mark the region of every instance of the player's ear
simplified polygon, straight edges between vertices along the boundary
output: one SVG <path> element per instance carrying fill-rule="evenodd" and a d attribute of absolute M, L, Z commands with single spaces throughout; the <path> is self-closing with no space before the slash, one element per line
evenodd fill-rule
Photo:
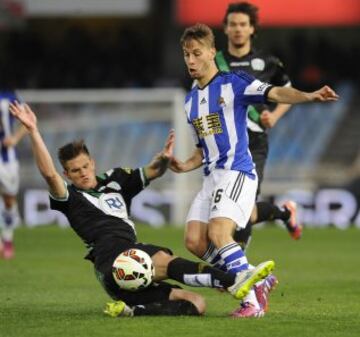
<path fill-rule="evenodd" d="M 216 50 L 213 46 L 210 51 L 212 58 L 213 60 L 215 58 L 216 54 Z"/>
<path fill-rule="evenodd" d="M 63 171 L 63 175 L 67 178 L 70 179 L 68 172 L 65 168 Z"/>
<path fill-rule="evenodd" d="M 251 36 L 254 36 L 255 32 L 255 27 L 252 25 L 250 25 L 250 28 Z"/>

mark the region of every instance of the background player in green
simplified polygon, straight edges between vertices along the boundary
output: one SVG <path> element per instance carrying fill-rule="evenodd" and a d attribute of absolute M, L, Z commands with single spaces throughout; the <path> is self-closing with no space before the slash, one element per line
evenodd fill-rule
<path fill-rule="evenodd" d="M 278 86 L 290 86 L 291 83 L 282 63 L 277 57 L 266 53 L 253 47 L 253 39 L 256 34 L 258 26 L 258 8 L 250 3 L 243 2 L 229 4 L 223 21 L 224 27 L 224 31 L 227 36 L 228 48 L 225 50 L 217 52 L 215 60 L 218 67 L 221 71 L 231 71 L 242 70 L 251 74 L 260 80 Z M 248 119 L 247 124 L 249 139 L 249 147 L 255 164 L 259 180 L 258 196 L 260 193 L 260 187 L 263 179 L 264 169 L 268 153 L 268 138 L 266 128 L 272 128 L 277 122 L 289 109 L 292 105 L 279 103 L 270 107 L 266 105 L 249 106 L 248 111 Z M 289 201 L 285 203 L 283 208 L 267 202 L 257 202 L 252 214 L 251 220 L 245 230 L 236 233 L 237 240 L 245 245 L 249 240 L 251 233 L 251 224 L 278 219 L 284 222 L 292 238 L 297 240 L 301 237 L 302 231 L 301 225 L 296 222 L 296 203 Z"/>

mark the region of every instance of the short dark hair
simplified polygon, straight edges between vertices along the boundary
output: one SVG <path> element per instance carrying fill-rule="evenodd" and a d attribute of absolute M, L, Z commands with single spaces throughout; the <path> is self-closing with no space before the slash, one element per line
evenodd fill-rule
<path fill-rule="evenodd" d="M 208 44 L 211 48 L 215 48 L 215 38 L 213 33 L 210 27 L 206 25 L 201 23 L 198 23 L 194 25 L 185 29 L 185 30 L 181 37 L 180 42 L 180 43 L 183 48 L 188 41 L 193 39 L 199 42 L 204 41 L 208 43 Z"/>
<path fill-rule="evenodd" d="M 242 13 L 248 15 L 250 20 L 250 24 L 254 27 L 256 32 L 258 25 L 258 7 L 250 3 L 246 2 L 237 2 L 235 3 L 231 3 L 229 4 L 223 20 L 223 25 L 227 25 L 228 18 L 229 14 L 234 13 Z"/>
<path fill-rule="evenodd" d="M 68 161 L 75 158 L 79 155 L 83 153 L 89 156 L 90 156 L 89 150 L 88 149 L 83 139 L 79 140 L 74 140 L 74 141 L 63 146 L 58 150 L 58 158 L 63 168 L 66 169 L 66 165 L 67 161 Z"/>

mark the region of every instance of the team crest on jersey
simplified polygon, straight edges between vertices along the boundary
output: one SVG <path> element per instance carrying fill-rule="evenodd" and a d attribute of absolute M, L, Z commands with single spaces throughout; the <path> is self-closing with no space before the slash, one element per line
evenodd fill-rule
<path fill-rule="evenodd" d="M 226 107 L 226 104 L 224 98 L 220 96 L 218 100 L 219 107 L 220 105 L 222 108 Z"/>
<path fill-rule="evenodd" d="M 119 218 L 127 218 L 128 216 L 125 202 L 121 194 L 117 193 L 108 193 L 106 194 L 102 194 L 99 199 L 99 202 L 101 210 L 105 213 Z"/>
<path fill-rule="evenodd" d="M 109 182 L 106 186 L 114 190 L 119 191 L 121 190 L 121 186 L 119 185 L 120 184 L 114 181 L 110 181 L 112 182 Z"/>
<path fill-rule="evenodd" d="M 263 59 L 259 58 L 256 58 L 251 60 L 251 66 L 253 70 L 258 71 L 263 71 L 265 67 L 265 61 Z"/>

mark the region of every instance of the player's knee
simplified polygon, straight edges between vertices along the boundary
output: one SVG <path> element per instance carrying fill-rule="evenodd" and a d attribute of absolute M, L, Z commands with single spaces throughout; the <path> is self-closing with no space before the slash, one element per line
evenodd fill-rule
<path fill-rule="evenodd" d="M 204 298 L 201 295 L 197 294 L 193 294 L 195 295 L 193 300 L 191 301 L 196 308 L 199 314 L 199 315 L 203 315 L 206 311 L 206 302 Z"/>
<path fill-rule="evenodd" d="M 167 276 L 167 269 L 170 262 L 170 261 L 174 259 L 175 257 L 163 251 L 158 251 L 158 252 L 154 254 L 151 258 L 152 259 L 155 271 L 155 281 L 159 281 L 165 279 Z"/>
<path fill-rule="evenodd" d="M 201 315 L 205 313 L 206 309 L 206 303 L 204 298 L 200 294 L 190 291 L 182 289 L 172 289 L 171 293 L 170 294 L 170 300 L 181 300 L 185 301 L 192 306 L 188 308 L 187 313 L 196 314 L 197 314 Z"/>
<path fill-rule="evenodd" d="M 203 256 L 205 254 L 207 247 L 207 242 L 203 242 L 201 239 L 192 237 L 187 235 L 184 240 L 185 242 L 185 246 L 190 252 L 199 257 Z"/>
<path fill-rule="evenodd" d="M 210 241 L 214 243 L 215 247 L 219 248 L 220 247 L 221 247 L 226 243 L 230 241 L 232 241 L 232 236 L 230 232 L 224 231 L 222 227 L 218 225 L 214 225 L 209 228 L 209 233 L 208 233 Z"/>
<path fill-rule="evenodd" d="M 5 195 L 3 197 L 3 201 L 6 209 L 11 209 L 15 204 L 16 206 L 16 198 L 15 196 Z"/>

